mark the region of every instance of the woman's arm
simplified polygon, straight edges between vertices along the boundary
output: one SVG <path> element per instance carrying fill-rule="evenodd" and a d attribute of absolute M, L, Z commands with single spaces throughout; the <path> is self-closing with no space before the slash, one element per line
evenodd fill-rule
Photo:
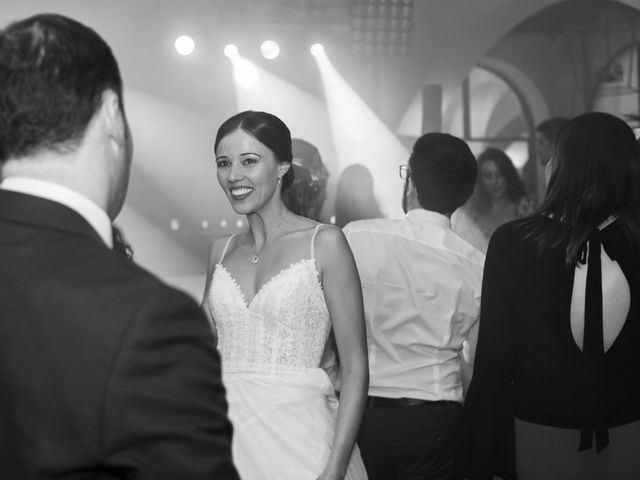
<path fill-rule="evenodd" d="M 228 237 L 215 239 L 210 250 L 205 281 L 205 286 L 201 306 L 212 328 L 214 338 L 217 344 L 217 334 L 215 324 L 215 322 L 211 313 L 211 308 L 209 302 L 209 290 L 211 285 L 211 281 L 214 269 L 220 258 L 223 249 Z"/>
<path fill-rule="evenodd" d="M 468 477 L 472 479 L 489 479 L 496 475 L 511 479 L 515 474 L 513 428 L 513 382 L 515 378 L 516 356 L 516 309 L 508 288 L 516 283 L 512 272 L 513 256 L 518 254 L 513 245 L 513 240 L 506 235 L 504 230 L 498 229 L 490 241 L 484 268 L 481 298 L 481 309 L 473 375 L 465 402 L 464 423 L 465 460 Z"/>
<path fill-rule="evenodd" d="M 336 430 L 329 461 L 320 479 L 342 479 L 345 475 L 360 425 L 367 395 L 369 378 L 363 303 L 359 277 L 353 256 L 342 231 L 336 228 L 323 228 L 318 233 L 316 241 L 316 257 L 321 273 L 325 299 L 328 307 L 340 360 L 341 389 Z"/>

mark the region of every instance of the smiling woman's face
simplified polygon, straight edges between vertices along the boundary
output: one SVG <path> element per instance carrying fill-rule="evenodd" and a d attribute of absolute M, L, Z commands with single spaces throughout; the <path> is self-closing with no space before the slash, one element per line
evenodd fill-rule
<path fill-rule="evenodd" d="M 278 179 L 286 172 L 286 166 L 277 161 L 273 152 L 257 139 L 240 129 L 236 129 L 223 138 L 219 143 L 216 152 L 217 178 L 220 185 L 223 189 L 236 213 L 246 215 L 256 212 L 273 199 L 275 192 L 279 190 L 278 185 Z"/>

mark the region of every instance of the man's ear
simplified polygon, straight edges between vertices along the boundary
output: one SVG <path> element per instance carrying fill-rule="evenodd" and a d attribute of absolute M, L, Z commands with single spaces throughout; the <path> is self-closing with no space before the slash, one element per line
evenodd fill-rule
<path fill-rule="evenodd" d="M 119 148 L 124 148 L 127 140 L 127 129 L 124 114 L 122 110 L 121 101 L 118 95 L 111 89 L 106 89 L 102 95 L 102 101 L 101 112 L 103 116 L 105 130 L 109 139 Z"/>
<path fill-rule="evenodd" d="M 413 196 L 417 195 L 417 193 L 415 189 L 415 185 L 414 185 L 411 177 L 409 176 L 407 179 L 407 193 L 409 196 Z"/>

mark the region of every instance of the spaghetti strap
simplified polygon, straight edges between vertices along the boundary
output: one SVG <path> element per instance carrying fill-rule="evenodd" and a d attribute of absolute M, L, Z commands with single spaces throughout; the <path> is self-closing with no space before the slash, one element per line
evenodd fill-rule
<path fill-rule="evenodd" d="M 315 239 L 317 234 L 320 228 L 324 226 L 323 224 L 318 224 L 314 229 L 314 231 L 312 235 L 310 249 L 310 258 L 315 261 L 315 247 L 314 249 Z"/>
<path fill-rule="evenodd" d="M 233 235 L 230 235 L 226 242 L 219 261 L 218 264 L 222 264 L 222 262 L 225 256 L 228 249 L 230 243 L 235 234 L 231 234 Z"/>

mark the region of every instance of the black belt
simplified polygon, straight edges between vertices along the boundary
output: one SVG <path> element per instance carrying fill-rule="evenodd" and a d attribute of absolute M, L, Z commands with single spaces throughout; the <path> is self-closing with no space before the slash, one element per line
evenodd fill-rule
<path fill-rule="evenodd" d="M 366 403 L 366 409 L 379 408 L 397 408 L 404 407 L 427 406 L 458 405 L 461 403 L 455 401 L 445 400 L 432 401 L 420 399 L 408 398 L 386 398 L 382 397 L 368 396 Z"/>

